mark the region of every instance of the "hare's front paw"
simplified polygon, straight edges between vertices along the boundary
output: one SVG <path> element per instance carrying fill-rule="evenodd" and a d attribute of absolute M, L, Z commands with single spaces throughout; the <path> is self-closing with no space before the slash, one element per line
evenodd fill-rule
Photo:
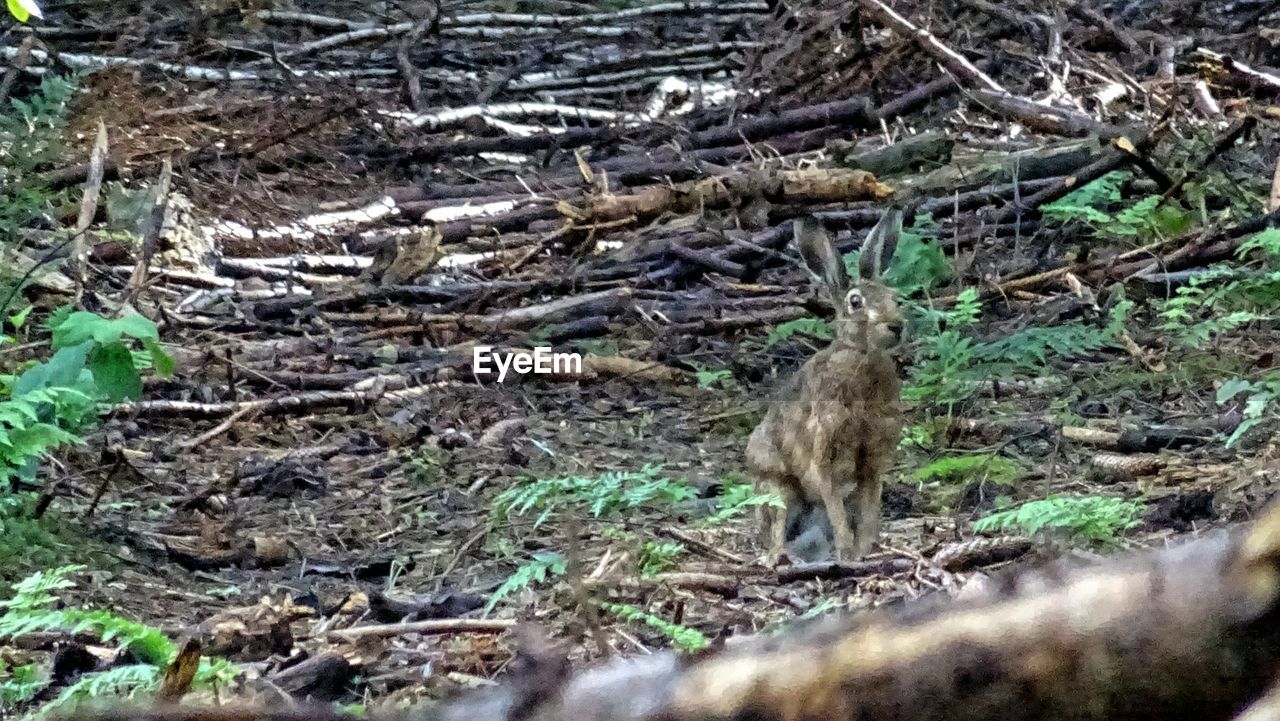
<path fill-rule="evenodd" d="M 785 550 L 778 551 L 774 550 L 770 550 L 757 558 L 755 562 L 756 565 L 772 569 L 780 566 L 791 565 L 792 561 L 789 557 Z"/>
<path fill-rule="evenodd" d="M 857 543 L 851 540 L 845 543 L 836 542 L 833 551 L 833 560 L 838 561 L 854 561 L 864 555 L 862 551 L 860 551 Z"/>

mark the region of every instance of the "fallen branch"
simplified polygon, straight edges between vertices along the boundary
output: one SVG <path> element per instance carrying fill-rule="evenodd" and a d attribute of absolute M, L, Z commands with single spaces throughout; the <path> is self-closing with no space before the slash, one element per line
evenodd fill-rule
<path fill-rule="evenodd" d="M 948 47 L 928 31 L 913 24 L 886 4 L 880 0 L 859 0 L 859 4 L 865 12 L 881 24 L 899 34 L 914 39 L 923 50 L 933 56 L 941 65 L 954 74 L 976 84 L 998 93 L 1008 92 L 1001 85 L 958 53 Z"/>
<path fill-rule="evenodd" d="M 408 634 L 490 633 L 502 633 L 515 627 L 517 622 L 509 619 L 476 619 L 454 618 L 452 619 L 437 619 L 413 622 L 362 626 L 328 631 L 325 636 L 332 639 L 355 640 L 370 638 L 385 638 Z"/>

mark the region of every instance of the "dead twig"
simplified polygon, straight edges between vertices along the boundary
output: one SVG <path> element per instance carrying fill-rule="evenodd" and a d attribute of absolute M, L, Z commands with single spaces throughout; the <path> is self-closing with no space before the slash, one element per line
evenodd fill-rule
<path fill-rule="evenodd" d="M 90 154 L 89 168 L 74 233 L 75 240 L 72 242 L 67 263 L 68 275 L 77 285 L 77 296 L 84 291 L 84 270 L 88 260 L 88 251 L 87 232 L 98 210 L 99 199 L 108 149 L 108 140 L 106 126 L 100 117 L 97 122 L 97 131 L 94 144 Z"/>
<path fill-rule="evenodd" d="M 141 254 L 127 283 L 123 303 L 128 306 L 135 306 L 138 296 L 144 288 L 152 259 L 159 247 L 172 182 L 173 166 L 170 158 L 165 158 L 162 164 L 160 175 L 154 188 L 153 204 L 146 229 L 143 235 Z"/>
<path fill-rule="evenodd" d="M 454 618 L 452 619 L 437 619 L 403 623 L 361 626 L 344 629 L 330 630 L 325 633 L 326 638 L 354 641 L 369 638 L 385 638 L 408 634 L 436 635 L 458 633 L 503 633 L 516 627 L 518 621 L 505 619 L 476 619 Z"/>

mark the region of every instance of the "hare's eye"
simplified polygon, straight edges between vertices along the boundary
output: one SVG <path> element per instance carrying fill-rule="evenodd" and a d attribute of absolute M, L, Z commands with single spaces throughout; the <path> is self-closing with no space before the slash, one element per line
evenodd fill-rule
<path fill-rule="evenodd" d="M 846 306 L 849 311 L 856 311 L 863 307 L 864 301 L 860 292 L 856 289 L 852 289 L 845 295 L 845 302 Z"/>

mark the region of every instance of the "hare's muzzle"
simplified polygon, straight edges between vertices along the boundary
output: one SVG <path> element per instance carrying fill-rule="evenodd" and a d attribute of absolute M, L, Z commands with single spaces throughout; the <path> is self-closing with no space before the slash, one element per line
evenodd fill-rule
<path fill-rule="evenodd" d="M 875 330 L 873 341 L 875 345 L 884 350 L 892 350 L 898 347 L 903 340 L 904 328 L 903 322 L 897 321 L 891 322 L 883 323 Z"/>

